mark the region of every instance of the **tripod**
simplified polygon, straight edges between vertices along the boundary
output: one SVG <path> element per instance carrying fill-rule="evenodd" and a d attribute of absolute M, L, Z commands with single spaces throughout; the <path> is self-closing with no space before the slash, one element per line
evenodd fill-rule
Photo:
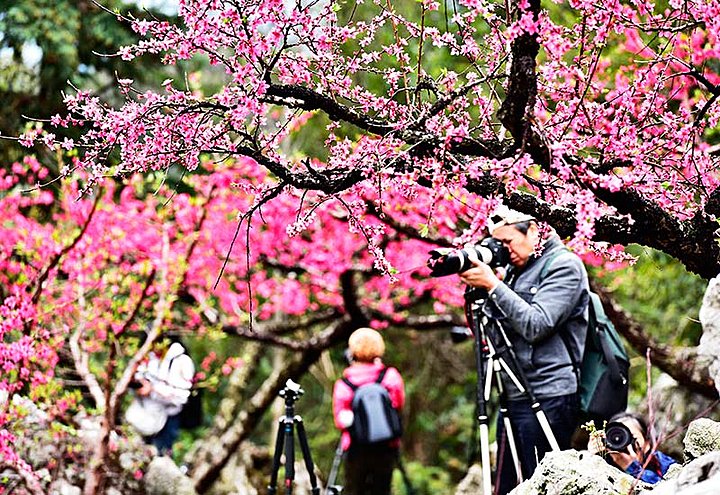
<path fill-rule="evenodd" d="M 318 485 L 303 423 L 302 418 L 294 413 L 294 403 L 305 391 L 297 384 L 288 378 L 285 388 L 280 391 L 279 396 L 285 398 L 285 415 L 280 418 L 272 467 L 271 479 L 268 488 L 269 495 L 275 495 L 278 475 L 283 448 L 285 453 L 285 495 L 291 495 L 293 490 L 295 456 L 294 451 L 294 429 L 297 429 L 299 442 L 310 479 L 312 495 L 320 495 L 320 489 Z"/>
<path fill-rule="evenodd" d="M 326 495 L 339 495 L 342 491 L 342 487 L 335 484 L 339 470 L 339 468 L 344 456 L 344 452 L 342 448 L 342 436 L 336 449 L 327 483 Z"/>
<path fill-rule="evenodd" d="M 484 495 L 492 495 L 489 450 L 489 419 L 487 408 L 494 377 L 499 394 L 499 403 L 515 469 L 518 477 L 518 482 L 522 482 L 522 473 L 517 449 L 507 407 L 506 390 L 503 383 L 503 375 L 508 377 L 523 397 L 527 398 L 552 450 L 559 451 L 559 447 L 546 417 L 533 393 L 519 364 L 513 348 L 503 328 L 497 320 L 486 315 L 484 310 L 487 303 L 487 292 L 481 289 L 468 289 L 465 293 L 465 306 L 466 318 L 474 336 L 477 377 L 476 393 L 478 421 L 480 433 L 481 461 Z"/>

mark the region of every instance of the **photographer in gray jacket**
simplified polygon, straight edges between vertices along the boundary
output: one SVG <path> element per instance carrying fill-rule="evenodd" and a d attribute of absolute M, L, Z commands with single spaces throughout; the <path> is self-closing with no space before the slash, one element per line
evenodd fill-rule
<path fill-rule="evenodd" d="M 553 233 L 543 237 L 535 219 L 528 215 L 502 207 L 489 219 L 488 232 L 509 250 L 511 267 L 502 279 L 486 264 L 476 261 L 473 267 L 459 275 L 461 280 L 470 286 L 483 289 L 489 293 L 491 317 L 498 320 L 514 348 L 518 363 L 549 422 L 560 449 L 569 449 L 571 436 L 575 429 L 578 414 L 577 379 L 570 352 L 576 362 L 581 362 L 587 328 L 588 282 L 586 270 L 578 256 L 566 249 L 557 235 Z M 550 446 L 527 397 L 509 381 L 505 384 L 507 411 L 513 431 L 524 479 L 528 479 Z M 495 493 L 506 494 L 517 485 L 517 478 L 502 418 L 498 417 L 496 436 L 498 447 Z"/>

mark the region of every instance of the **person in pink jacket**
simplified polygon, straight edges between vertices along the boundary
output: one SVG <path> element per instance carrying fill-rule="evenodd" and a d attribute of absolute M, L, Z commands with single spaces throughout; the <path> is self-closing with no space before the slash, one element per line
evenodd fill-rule
<path fill-rule="evenodd" d="M 345 484 L 343 494 L 348 495 L 389 495 L 393 471 L 398 461 L 400 438 L 379 444 L 363 445 L 354 445 L 348 428 L 352 425 L 354 417 L 352 406 L 354 391 L 342 378 L 336 381 L 333 391 L 333 413 L 336 427 L 342 431 L 341 445 L 345 455 Z M 357 387 L 376 381 L 384 369 L 385 373 L 380 383 L 388 390 L 392 406 L 400 412 L 403 408 L 405 400 L 404 382 L 398 370 L 392 367 L 388 367 L 382 362 L 385 346 L 382 336 L 375 330 L 368 328 L 360 328 L 350 336 L 348 345 L 353 363 L 343 371 L 343 377 Z"/>

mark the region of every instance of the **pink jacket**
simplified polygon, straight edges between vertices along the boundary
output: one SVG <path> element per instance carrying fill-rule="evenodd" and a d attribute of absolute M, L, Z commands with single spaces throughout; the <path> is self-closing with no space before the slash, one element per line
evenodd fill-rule
<path fill-rule="evenodd" d="M 336 428 L 343 430 L 341 444 L 343 450 L 347 450 L 351 443 L 350 435 L 339 420 L 339 414 L 343 411 L 350 411 L 354 394 L 351 388 L 339 378 L 335 383 L 333 391 L 333 411 Z M 372 363 L 355 363 L 344 370 L 343 375 L 352 383 L 358 386 L 374 382 L 385 365 L 379 359 Z M 393 407 L 401 411 L 405 402 L 405 396 L 404 383 L 398 370 L 389 366 L 381 383 L 388 391 Z M 399 445 L 398 439 L 393 446 Z"/>

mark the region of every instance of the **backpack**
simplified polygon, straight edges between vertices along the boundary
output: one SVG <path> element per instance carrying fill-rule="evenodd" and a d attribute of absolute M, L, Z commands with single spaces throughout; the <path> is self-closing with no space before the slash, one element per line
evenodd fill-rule
<path fill-rule="evenodd" d="M 179 415 L 180 423 L 180 427 L 184 429 L 193 429 L 203 425 L 203 405 L 202 401 L 203 393 L 202 394 L 203 389 L 194 387 L 191 392 Z"/>
<path fill-rule="evenodd" d="M 368 445 L 376 444 L 400 438 L 402 434 L 402 425 L 399 412 L 393 407 L 388 391 L 381 383 L 388 368 L 384 367 L 380 372 L 377 379 L 373 382 L 357 386 L 344 377 L 341 380 L 353 390 L 352 410 L 354 415 L 353 424 L 348 428 L 352 441 L 357 444 Z"/>
<path fill-rule="evenodd" d="M 194 382 L 187 401 L 183 406 L 179 414 L 180 428 L 185 429 L 193 429 L 203 425 L 203 396 L 202 389 L 195 386 Z M 169 364 L 169 369 L 171 368 L 174 361 L 177 357 L 172 358 Z M 190 356 L 185 347 L 185 355 Z"/>
<path fill-rule="evenodd" d="M 598 295 L 590 290 L 588 309 L 588 328 L 582 360 L 578 364 L 571 350 L 565 335 L 561 336 L 570 356 L 575 372 L 578 377 L 578 389 L 581 412 L 589 419 L 607 420 L 613 415 L 626 409 L 627 405 L 629 386 L 628 374 L 629 370 L 629 358 L 619 335 L 613 324 L 607 316 Z M 541 272 L 542 279 L 554 258 L 568 250 L 560 249 L 548 258 Z"/>

